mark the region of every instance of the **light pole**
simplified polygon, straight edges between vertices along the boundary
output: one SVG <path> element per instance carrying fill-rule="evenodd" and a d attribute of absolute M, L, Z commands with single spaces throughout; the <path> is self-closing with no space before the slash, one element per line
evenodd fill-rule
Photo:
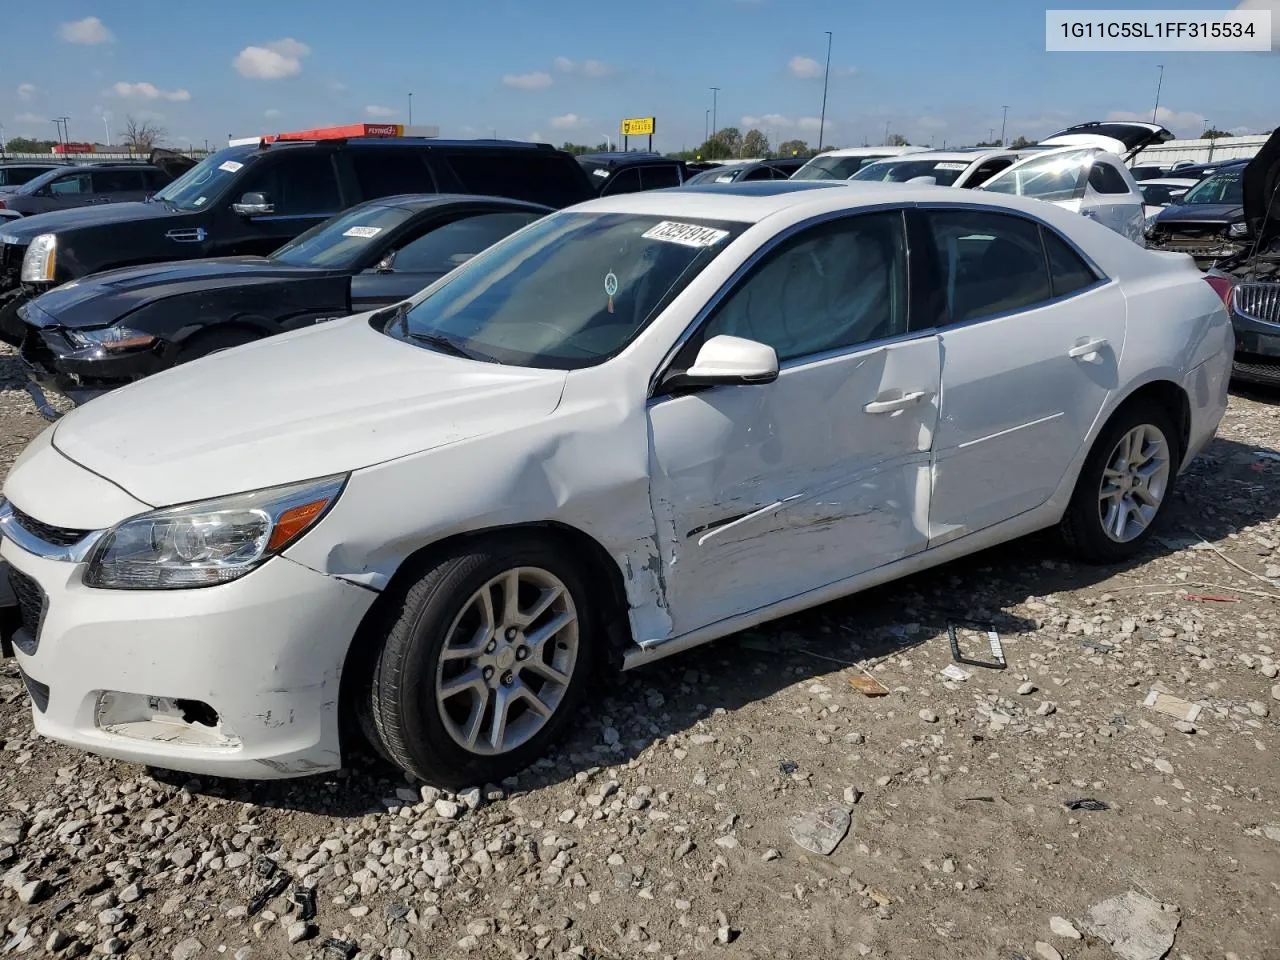
<path fill-rule="evenodd" d="M 408 126 L 412 126 L 412 101 L 413 93 L 409 91 L 408 96 Z"/>
<path fill-rule="evenodd" d="M 7 151 L 3 124 L 0 124 L 0 157 L 7 156 Z"/>
<path fill-rule="evenodd" d="M 105 111 L 103 115 L 104 129 L 106 137 L 105 145 L 109 147 L 112 145 L 111 134 L 109 126 L 109 115 Z"/>
<path fill-rule="evenodd" d="M 832 41 L 833 36 L 831 31 L 824 31 L 828 39 L 826 62 L 826 66 L 824 74 L 824 82 L 819 135 L 818 152 L 822 152 L 823 142 L 823 137 L 825 122 L 825 110 L 828 90 L 829 72 Z"/>
<path fill-rule="evenodd" d="M 889 137 L 890 121 L 886 120 L 885 126 L 884 143 L 887 147 L 889 141 Z"/>
<path fill-rule="evenodd" d="M 711 136 L 715 135 L 718 129 L 717 122 L 717 102 L 719 87 L 714 86 L 710 88 L 713 93 L 713 101 L 711 125 Z"/>
<path fill-rule="evenodd" d="M 1002 105 L 1002 122 L 1000 143 L 1002 148 L 1007 147 L 1006 138 L 1007 112 L 1009 108 L 1008 105 Z"/>
<path fill-rule="evenodd" d="M 1156 116 L 1157 118 L 1164 69 L 1164 65 L 1158 65 L 1159 71 L 1159 75 L 1155 101 L 1155 104 L 1153 108 L 1152 123 L 1156 123 Z"/>
<path fill-rule="evenodd" d="M 710 135 L 710 118 L 711 112 L 709 108 L 705 110 L 704 125 L 704 145 L 709 141 Z"/>

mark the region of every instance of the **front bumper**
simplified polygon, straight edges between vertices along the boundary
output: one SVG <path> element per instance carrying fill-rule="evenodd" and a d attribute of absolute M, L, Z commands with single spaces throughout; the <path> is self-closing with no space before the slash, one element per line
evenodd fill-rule
<path fill-rule="evenodd" d="M 119 353 L 111 353 L 100 347 L 83 348 L 73 344 L 62 329 L 25 323 L 20 344 L 20 357 L 30 377 L 43 388 L 53 388 L 78 404 L 107 391 L 143 378 L 172 366 L 170 346 L 162 341 L 148 348 Z"/>
<path fill-rule="evenodd" d="M 377 594 L 277 556 L 239 580 L 209 588 L 165 591 L 124 591 L 87 588 L 81 581 L 85 564 L 35 556 L 7 538 L 0 542 L 0 568 L 11 567 L 24 618 L 14 652 L 33 700 L 33 721 L 38 734 L 106 757 L 205 775 L 260 779 L 298 776 L 337 769 L 341 764 L 338 717 L 341 670 L 352 636 Z"/>

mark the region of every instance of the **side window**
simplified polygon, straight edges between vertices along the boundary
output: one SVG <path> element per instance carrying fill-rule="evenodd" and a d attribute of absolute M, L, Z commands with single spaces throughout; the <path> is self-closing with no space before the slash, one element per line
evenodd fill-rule
<path fill-rule="evenodd" d="M 82 173 L 65 176 L 53 181 L 49 186 L 51 193 L 56 196 L 71 196 L 91 193 L 91 179 L 89 173 Z"/>
<path fill-rule="evenodd" d="M 458 152 L 448 157 L 448 164 L 465 191 L 472 194 L 497 196 L 539 203 L 554 207 L 562 207 L 585 200 L 589 194 L 586 176 L 576 161 L 557 154 L 547 155 L 535 150 L 492 153 L 477 151 Z"/>
<path fill-rule="evenodd" d="M 964 185 L 965 188 L 973 188 L 981 185 L 996 174 L 1010 166 L 1014 161 L 1014 157 L 998 158 L 988 161 L 980 166 L 969 178 Z"/>
<path fill-rule="evenodd" d="M 393 268 L 395 273 L 443 273 L 453 269 L 508 235 L 540 217 L 537 213 L 513 212 L 481 214 L 449 222 L 410 241 L 397 250 Z"/>
<path fill-rule="evenodd" d="M 1092 268 L 1063 240 L 1052 230 L 1042 227 L 1041 231 L 1050 271 L 1053 296 L 1063 296 L 1089 286 L 1099 280 Z"/>
<path fill-rule="evenodd" d="M 434 180 L 421 152 L 414 150 L 380 148 L 354 149 L 348 153 L 361 194 L 361 198 L 365 200 L 408 193 L 436 193 Z"/>
<path fill-rule="evenodd" d="M 949 323 L 958 323 L 1018 310 L 1049 299 L 1052 295 L 1038 225 L 1009 215 L 963 210 L 930 211 L 928 220 L 945 289 L 945 301 Z"/>
<path fill-rule="evenodd" d="M 718 308 L 700 332 L 699 343 L 717 335 L 732 335 L 767 343 L 775 349 L 780 362 L 898 335 L 907 331 L 907 277 L 905 232 L 901 212 L 886 212 L 852 217 L 811 228 L 785 242 L 763 259 Z"/>
<path fill-rule="evenodd" d="M 746 173 L 741 179 L 745 181 L 751 181 L 772 180 L 774 177 L 772 168 L 766 167 L 760 167 Z"/>
<path fill-rule="evenodd" d="M 676 187 L 680 185 L 680 181 L 678 169 L 674 164 L 661 164 L 641 169 L 642 189 L 649 190 Z"/>
<path fill-rule="evenodd" d="M 1123 176 L 1114 167 L 1103 161 L 1096 161 L 1093 165 L 1089 175 L 1089 184 L 1097 192 L 1101 194 L 1129 194 L 1129 187 Z"/>
<path fill-rule="evenodd" d="M 641 182 L 639 169 L 634 167 L 617 172 L 607 183 L 600 195 L 606 196 L 638 192 L 643 189 Z"/>
<path fill-rule="evenodd" d="M 93 192 L 98 193 L 143 192 L 145 188 L 141 171 L 131 170 L 110 170 L 108 171 L 94 171 L 92 174 Z"/>
<path fill-rule="evenodd" d="M 155 191 L 160 189 L 172 181 L 171 177 L 159 170 L 145 170 L 143 173 L 145 184 L 145 189 L 149 191 Z"/>
<path fill-rule="evenodd" d="M 233 191 L 233 202 L 246 192 L 260 192 L 268 194 L 278 216 L 305 215 L 330 215 L 342 209 L 337 180 L 330 153 L 325 152 L 285 153 L 268 166 L 255 170 L 242 186 Z"/>

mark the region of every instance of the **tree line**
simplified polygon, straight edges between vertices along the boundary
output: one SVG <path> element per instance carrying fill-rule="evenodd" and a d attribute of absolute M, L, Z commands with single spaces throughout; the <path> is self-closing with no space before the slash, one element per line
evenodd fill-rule
<path fill-rule="evenodd" d="M 153 149 L 163 144 L 169 133 L 165 128 L 151 121 L 140 121 L 130 116 L 126 119 L 119 143 L 138 153 L 148 153 Z M 49 153 L 60 141 L 35 138 L 15 137 L 8 140 L 5 145 L 7 152 L 16 154 L 25 153 Z"/>

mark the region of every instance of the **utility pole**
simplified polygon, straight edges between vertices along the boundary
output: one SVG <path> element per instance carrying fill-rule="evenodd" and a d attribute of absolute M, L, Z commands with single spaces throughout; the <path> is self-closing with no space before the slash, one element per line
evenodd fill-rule
<path fill-rule="evenodd" d="M 711 112 L 709 108 L 705 110 L 704 125 L 704 145 L 710 140 L 710 120 Z"/>
<path fill-rule="evenodd" d="M 108 118 L 108 114 L 103 113 L 104 130 L 106 137 L 105 145 L 109 147 L 112 145 L 112 141 Z"/>
<path fill-rule="evenodd" d="M 0 124 L 0 158 L 7 156 L 7 151 L 3 124 Z"/>
<path fill-rule="evenodd" d="M 1003 111 L 1000 143 L 1002 148 L 1007 146 L 1006 136 L 1007 112 L 1009 108 L 1008 105 L 1002 105 L 1002 111 Z"/>
<path fill-rule="evenodd" d="M 713 101 L 711 125 L 711 136 L 714 136 L 718 130 L 717 121 L 717 102 L 719 87 L 714 86 L 710 88 L 713 93 Z"/>
<path fill-rule="evenodd" d="M 994 127 L 989 128 L 989 134 L 987 144 L 994 144 Z"/>
<path fill-rule="evenodd" d="M 413 93 L 409 91 L 408 96 L 408 126 L 412 126 L 412 101 Z"/>
<path fill-rule="evenodd" d="M 1159 75 L 1155 101 L 1155 104 L 1153 108 L 1152 123 L 1156 123 L 1156 117 L 1157 117 L 1163 77 L 1164 65 L 1158 65 L 1159 71 Z"/>
<path fill-rule="evenodd" d="M 884 141 L 884 145 L 887 146 L 889 141 L 889 137 L 890 121 L 886 119 L 885 128 Z"/>
<path fill-rule="evenodd" d="M 832 40 L 833 35 L 831 31 L 825 31 L 828 41 L 827 47 L 826 66 L 824 76 L 824 82 L 820 122 L 818 152 L 821 152 L 823 145 L 823 137 L 825 122 L 825 111 L 828 89 L 829 74 Z"/>

